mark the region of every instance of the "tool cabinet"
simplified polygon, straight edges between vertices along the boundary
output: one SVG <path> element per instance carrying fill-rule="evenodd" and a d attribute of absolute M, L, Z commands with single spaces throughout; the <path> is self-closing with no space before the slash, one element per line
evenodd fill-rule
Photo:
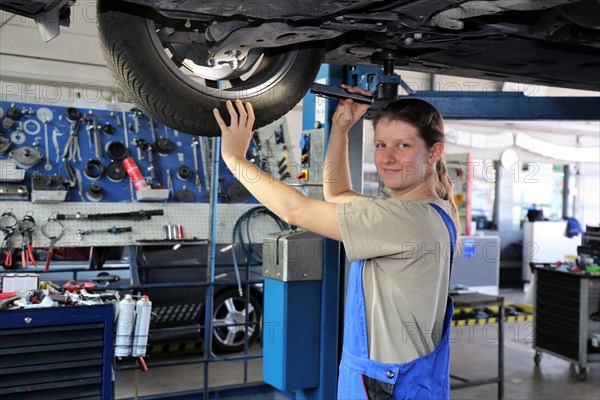
<path fill-rule="evenodd" d="M 113 317 L 114 313 L 112 303 L 106 305 L 9 310 L 0 312 L 0 400 L 73 399 L 112 399 Z"/>
<path fill-rule="evenodd" d="M 534 361 L 537 366 L 541 363 L 543 353 L 549 353 L 572 363 L 574 371 L 582 382 L 587 378 L 587 364 L 600 362 L 600 347 L 592 346 L 591 336 L 600 333 L 600 322 L 594 320 L 600 311 L 600 276 L 596 276 L 565 272 L 543 267 L 535 267 L 535 303 L 534 312 L 535 330 L 533 347 L 536 351 Z"/>

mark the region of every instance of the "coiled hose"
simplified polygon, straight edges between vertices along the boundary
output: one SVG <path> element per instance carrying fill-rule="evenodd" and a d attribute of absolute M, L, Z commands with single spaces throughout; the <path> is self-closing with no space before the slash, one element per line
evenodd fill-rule
<path fill-rule="evenodd" d="M 289 225 L 275 214 L 263 206 L 258 206 L 248 210 L 237 219 L 232 232 L 232 253 L 235 273 L 238 286 L 238 290 L 241 297 L 243 297 L 243 293 L 236 251 L 236 246 L 239 246 L 246 259 L 248 264 L 262 264 L 262 255 L 259 250 L 259 246 L 253 242 L 250 234 L 251 230 L 251 223 L 254 218 L 265 215 L 273 219 L 281 230 L 285 230 L 289 229 Z M 246 234 L 244 239 L 244 230 Z"/>

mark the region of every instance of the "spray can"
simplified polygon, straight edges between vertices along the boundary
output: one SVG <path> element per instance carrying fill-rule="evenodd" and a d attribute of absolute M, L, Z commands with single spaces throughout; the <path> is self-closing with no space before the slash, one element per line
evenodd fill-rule
<path fill-rule="evenodd" d="M 135 324 L 135 313 L 136 303 L 131 296 L 128 294 L 118 303 L 119 311 L 117 321 L 117 329 L 115 345 L 115 357 L 125 357 L 130 355 L 132 343 L 132 336 Z"/>
<path fill-rule="evenodd" d="M 132 157 L 126 157 L 122 162 L 136 190 L 141 190 L 148 187 L 148 183 L 147 183 L 135 161 Z"/>
<path fill-rule="evenodd" d="M 135 328 L 133 336 L 133 344 L 131 354 L 134 357 L 141 357 L 145 356 L 147 346 L 152 304 L 147 295 L 143 295 L 140 300 L 137 301 L 136 306 L 136 315 Z"/>

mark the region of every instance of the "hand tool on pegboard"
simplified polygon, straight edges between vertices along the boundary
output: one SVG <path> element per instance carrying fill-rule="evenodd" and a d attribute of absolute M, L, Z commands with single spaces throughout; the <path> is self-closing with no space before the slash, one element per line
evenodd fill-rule
<path fill-rule="evenodd" d="M 152 216 L 159 216 L 164 215 L 164 211 L 161 208 L 156 210 L 143 210 L 118 213 L 107 213 L 85 214 L 80 213 L 72 214 L 56 214 L 55 218 L 58 220 L 91 220 L 95 221 L 104 220 L 133 220 L 135 221 L 151 219 Z"/>
<path fill-rule="evenodd" d="M 119 234 L 127 232 L 132 232 L 132 227 L 117 227 L 113 226 L 113 227 L 105 229 L 96 229 L 84 230 L 78 229 L 75 233 L 80 237 L 87 235 L 101 233 Z"/>
<path fill-rule="evenodd" d="M 0 231 L 2 231 L 4 235 L 2 243 L 0 247 L 0 263 L 6 268 L 12 267 L 12 260 L 13 246 L 11 238 L 15 232 L 18 224 L 18 220 L 14 213 L 10 211 L 4 211 L 0 217 Z"/>
<path fill-rule="evenodd" d="M 37 263 L 33 254 L 32 240 L 32 236 L 36 226 L 34 218 L 31 215 L 27 214 L 19 221 L 19 229 L 22 239 L 22 251 L 21 255 L 22 259 L 22 268 L 28 268 L 30 261 L 37 268 Z"/>
<path fill-rule="evenodd" d="M 65 231 L 65 226 L 59 221 L 55 219 L 50 219 L 41 227 L 41 231 L 43 235 L 50 240 L 47 257 L 46 259 L 44 272 L 48 272 L 51 262 L 53 254 L 53 249 L 56 244 L 62 237 Z"/>
<path fill-rule="evenodd" d="M 195 183 L 198 190 L 201 190 L 202 188 L 200 177 L 200 168 L 198 150 L 199 143 L 197 138 L 193 138 L 191 144 L 193 153 L 195 168 L 196 169 L 195 174 Z"/>
<path fill-rule="evenodd" d="M 79 141 L 79 132 L 81 121 L 86 119 L 86 113 L 84 116 L 75 120 L 71 125 L 69 137 L 63 151 L 62 157 L 73 161 L 81 160 Z"/>

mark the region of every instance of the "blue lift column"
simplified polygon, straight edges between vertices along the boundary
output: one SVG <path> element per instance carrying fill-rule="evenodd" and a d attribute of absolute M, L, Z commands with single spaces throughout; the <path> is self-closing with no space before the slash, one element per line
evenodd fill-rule
<path fill-rule="evenodd" d="M 341 335 L 343 324 L 340 318 L 340 302 L 343 297 L 340 292 L 344 286 L 340 285 L 341 267 L 340 246 L 339 242 L 328 239 L 323 239 L 323 273 L 321 289 L 320 342 L 319 387 L 296 391 L 296 399 L 335 399 L 337 391 L 337 375 L 341 342 Z M 311 130 L 319 127 L 325 129 L 325 147 L 329 135 L 331 118 L 337 106 L 337 101 L 317 97 L 309 92 L 303 99 L 303 130 Z M 342 66 L 323 64 L 315 81 L 338 86 L 346 81 L 348 68 Z"/>
<path fill-rule="evenodd" d="M 304 389 L 296 391 L 296 399 L 336 399 L 338 366 L 341 352 L 343 327 L 343 315 L 345 279 L 345 257 L 341 257 L 340 242 L 328 239 L 323 239 L 323 270 L 321 290 L 320 319 L 320 351 L 319 386 L 315 388 Z M 330 129 L 331 118 L 338 104 L 337 100 L 319 98 L 308 92 L 303 99 L 303 131 L 309 131 L 319 127 L 325 130 L 325 153 L 327 145 Z M 343 83 L 368 89 L 369 83 L 365 79 L 370 75 L 375 75 L 379 69 L 371 67 L 362 67 L 354 68 L 337 65 L 323 64 L 315 81 L 319 83 L 338 86 Z M 362 163 L 362 132 L 350 132 L 351 139 L 356 138 L 360 143 L 355 146 L 350 143 L 350 159 L 358 159 Z M 351 165 L 354 185 L 362 181 L 362 164 L 360 168 L 360 173 L 356 173 Z"/>
<path fill-rule="evenodd" d="M 263 381 L 282 391 L 285 395 L 298 399 L 332 399 L 336 398 L 339 348 L 340 344 L 340 268 L 341 264 L 339 242 L 323 238 L 312 233 L 292 230 L 271 235 L 266 238 L 263 247 L 264 305 L 263 340 Z M 321 98 L 317 99 L 311 94 L 306 94 L 303 104 L 303 132 L 324 127 L 326 144 L 332 114 L 337 106 L 337 102 Z M 323 65 L 316 79 L 320 82 L 335 85 L 343 84 L 347 67 Z M 322 165 L 322 160 L 314 160 Z"/>
<path fill-rule="evenodd" d="M 278 333 L 268 338 L 267 325 L 264 332 L 263 380 L 275 387 L 288 393 L 294 393 L 294 399 L 335 399 L 337 390 L 337 377 L 341 340 L 341 305 L 343 301 L 341 279 L 344 271 L 339 242 L 316 236 L 316 243 L 309 243 L 309 237 L 302 237 L 300 233 L 284 232 L 266 239 L 263 248 L 263 273 L 265 277 L 265 324 L 276 322 L 285 326 L 297 325 L 304 334 L 293 341 Z M 319 136 L 326 146 L 332 116 L 337 106 L 337 101 L 316 97 L 309 93 L 303 99 L 303 131 L 312 131 L 320 127 Z M 338 86 L 343 83 L 351 83 L 349 69 L 341 66 L 323 65 L 316 79 L 320 83 Z M 279 276 L 292 276 L 296 270 L 305 269 L 311 250 L 318 247 L 320 252 L 317 263 L 321 269 L 320 280 L 304 281 L 289 277 L 280 281 Z M 294 260 L 284 255 L 294 247 L 304 249 L 302 259 Z M 323 159 L 317 155 L 314 161 L 322 166 Z"/>

